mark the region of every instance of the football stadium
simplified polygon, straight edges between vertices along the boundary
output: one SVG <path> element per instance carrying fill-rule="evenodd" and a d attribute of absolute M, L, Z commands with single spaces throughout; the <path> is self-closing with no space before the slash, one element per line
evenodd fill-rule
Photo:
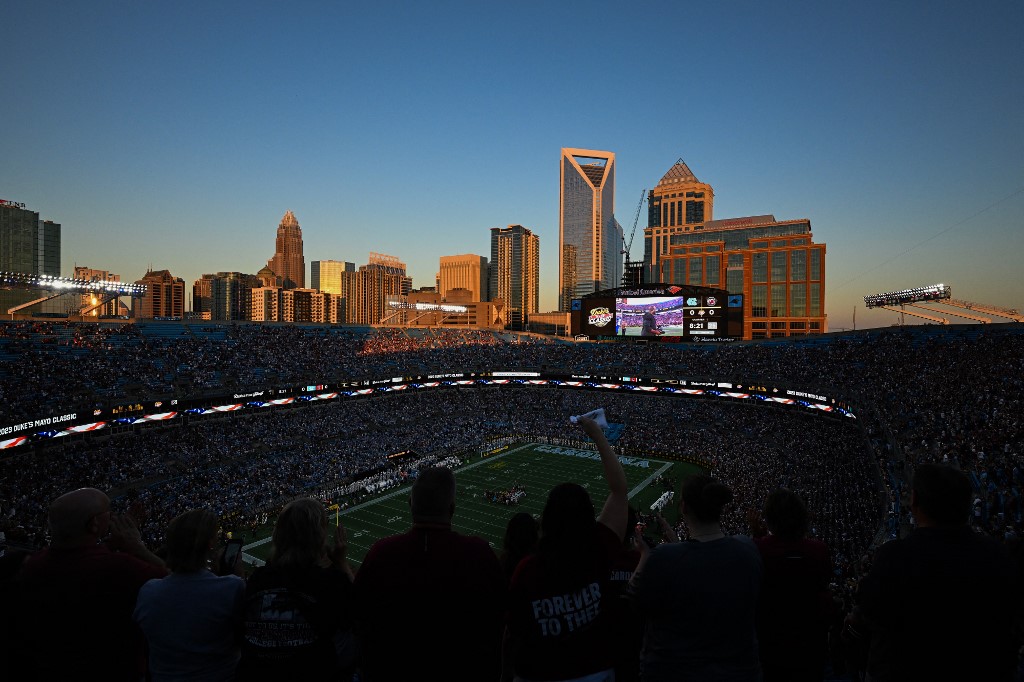
<path fill-rule="evenodd" d="M 794 492 L 807 507 L 804 540 L 822 548 L 824 573 L 790 588 L 828 602 L 801 624 L 815 623 L 805 659 L 824 670 L 825 679 L 857 679 L 864 661 L 850 617 L 857 607 L 859 583 L 870 572 L 880 546 L 913 528 L 911 483 L 916 469 L 935 462 L 957 468 L 969 483 L 972 533 L 1016 549 L 1023 520 L 1021 508 L 1024 364 L 1024 328 L 1021 324 L 899 328 L 735 344 L 579 342 L 527 334 L 468 330 L 166 322 L 98 323 L 16 321 L 0 323 L 0 468 L 5 590 L 15 599 L 12 577 L 27 556 L 57 540 L 53 501 L 82 487 L 99 490 L 110 502 L 87 519 L 167 562 L 176 576 L 173 530 L 180 517 L 206 509 L 218 520 L 213 550 L 241 545 L 241 560 L 227 570 L 249 576 L 279 560 L 290 508 L 309 499 L 327 520 L 325 557 L 345 543 L 341 560 L 355 576 L 353 605 L 375 594 L 365 628 L 392 612 L 465 642 L 492 630 L 479 598 L 453 597 L 443 578 L 467 570 L 460 584 L 473 583 L 510 554 L 510 521 L 523 513 L 542 523 L 549 494 L 575 483 L 604 519 L 606 501 L 621 495 L 633 512 L 619 541 L 624 551 L 661 556 L 663 546 L 701 544 L 701 526 L 680 510 L 687 483 L 706 474 L 730 491 L 716 521 L 723 536 L 769 537 L 765 504 L 779 488 Z M 452 471 L 455 489 L 450 527 L 459 537 L 480 538 L 493 556 L 461 559 L 417 589 L 377 585 L 364 575 L 398 577 L 406 567 L 380 557 L 415 525 L 411 493 L 422 472 Z M 1015 598 L 997 574 L 990 583 L 969 586 L 969 602 Z M 358 680 L 362 667 L 388 658 L 372 634 L 345 675 Z M 596 439 L 569 418 L 603 408 L 609 426 Z M 550 612 L 580 624 L 593 615 L 566 605 L 594 595 L 567 595 Z M 531 565 L 531 552 L 555 552 L 551 530 L 519 565 L 511 592 Z M 431 637 L 407 632 L 404 623 L 393 632 L 405 648 Z M 484 646 L 458 660 L 482 656 L 498 675 L 499 655 Z M 615 659 L 620 679 L 631 679 L 628 660 Z M 697 582 L 716 594 L 718 579 L 709 574 Z M 133 535 L 113 519 L 131 519 Z M 16 643 L 19 632 L 8 627 L 4 636 Z"/>

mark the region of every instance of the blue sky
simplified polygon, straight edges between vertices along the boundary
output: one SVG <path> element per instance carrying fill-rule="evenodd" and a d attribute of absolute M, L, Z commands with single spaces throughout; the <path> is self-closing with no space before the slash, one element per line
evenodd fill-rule
<path fill-rule="evenodd" d="M 855 304 L 858 327 L 890 324 L 893 314 L 863 310 L 862 295 L 945 281 L 957 297 L 1024 308 L 1024 39 L 1024 3 L 1012 0 L 966 5 L 950 2 L 648 2 L 216 3 L 54 2 L 16 0 L 5 7 L 5 37 L 0 46 L 2 156 L 0 198 L 22 202 L 63 226 L 63 269 L 68 275 L 75 263 L 139 278 L 151 263 L 191 282 L 205 271 L 258 271 L 273 254 L 276 225 L 292 209 L 303 228 L 306 261 L 332 258 L 364 264 L 372 250 L 404 259 L 417 287 L 432 285 L 440 255 L 489 252 L 489 228 L 519 222 L 541 236 L 541 308 L 556 308 L 559 148 L 609 149 L 617 154 L 616 216 L 629 231 L 642 190 L 653 186 L 678 157 L 715 190 L 715 218 L 763 214 L 811 220 L 815 240 L 828 244 L 826 302 L 831 328 L 850 327 Z M 641 257 L 643 215 L 632 250 Z"/>

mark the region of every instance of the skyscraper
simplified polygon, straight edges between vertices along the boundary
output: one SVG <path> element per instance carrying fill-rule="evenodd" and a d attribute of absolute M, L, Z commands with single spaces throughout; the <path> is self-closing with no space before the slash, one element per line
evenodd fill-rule
<path fill-rule="evenodd" d="M 276 247 L 275 255 L 268 262 L 268 267 L 277 275 L 283 278 L 285 288 L 303 288 L 305 284 L 305 264 L 303 254 L 303 245 L 301 228 L 293 213 L 289 210 L 285 214 L 277 230 Z"/>
<path fill-rule="evenodd" d="M 438 275 L 438 292 L 443 298 L 447 296 L 449 291 L 455 289 L 466 289 L 469 293 L 469 300 L 476 302 L 488 300 L 488 284 L 489 278 L 487 257 L 470 254 L 446 256 L 440 256 L 440 267 Z"/>
<path fill-rule="evenodd" d="M 511 329 L 520 330 L 524 328 L 529 314 L 539 311 L 539 237 L 521 225 L 510 225 L 506 228 L 491 228 L 491 254 L 489 291 L 491 300 L 501 299 L 505 303 L 506 318 Z"/>
<path fill-rule="evenodd" d="M 0 202 L 0 271 L 29 274 L 61 276 L 61 225 L 53 222 L 40 220 L 38 213 L 27 209 L 24 204 L 4 200 Z M 30 301 L 46 294 L 36 291 L 15 291 L 0 291 L 0 314 L 6 313 L 7 309 Z"/>
<path fill-rule="evenodd" d="M 350 323 L 365 324 L 378 324 L 385 314 L 388 299 L 408 296 L 412 288 L 412 278 L 406 275 L 406 265 L 396 257 L 378 253 L 370 253 L 369 264 L 360 267 L 356 272 L 343 272 L 343 295 L 345 299 L 345 321 Z"/>
<path fill-rule="evenodd" d="M 707 222 L 713 221 L 714 192 L 711 186 L 698 180 L 680 157 L 658 182 L 656 188 L 648 192 L 648 227 L 644 230 L 645 240 L 645 261 L 651 266 L 645 274 L 655 278 L 648 281 L 660 282 L 656 275 L 662 255 L 669 252 L 671 235 L 704 229 Z"/>
<path fill-rule="evenodd" d="M 355 263 L 332 260 L 311 261 L 311 288 L 319 291 L 338 295 L 342 294 L 342 272 L 355 272 Z"/>
<path fill-rule="evenodd" d="M 622 239 L 614 217 L 615 165 L 615 154 L 611 152 L 570 148 L 563 148 L 561 152 L 559 234 L 559 310 L 568 310 L 571 299 L 579 297 L 601 290 L 619 286 L 623 267 L 621 251 Z"/>
<path fill-rule="evenodd" d="M 144 297 L 136 301 L 134 313 L 137 319 L 158 318 L 182 318 L 184 314 L 184 280 L 173 276 L 168 270 L 150 271 L 135 284 L 148 286 L 148 291 Z"/>

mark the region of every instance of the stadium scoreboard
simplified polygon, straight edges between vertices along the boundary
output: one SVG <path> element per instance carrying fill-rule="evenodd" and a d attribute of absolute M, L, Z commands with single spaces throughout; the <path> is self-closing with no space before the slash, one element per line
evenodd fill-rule
<path fill-rule="evenodd" d="M 605 291 L 571 302 L 571 333 L 584 335 L 596 339 L 616 337 L 622 338 L 637 337 L 651 341 L 663 340 L 673 342 L 686 341 L 701 342 L 735 340 L 743 337 L 743 295 L 711 288 L 657 284 L 634 288 L 619 288 Z"/>

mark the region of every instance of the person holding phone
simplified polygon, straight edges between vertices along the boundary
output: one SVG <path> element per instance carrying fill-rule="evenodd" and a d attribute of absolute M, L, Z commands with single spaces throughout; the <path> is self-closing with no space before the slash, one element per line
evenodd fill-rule
<path fill-rule="evenodd" d="M 217 546 L 219 517 L 208 509 L 198 509 L 179 515 L 168 526 L 166 541 L 167 563 L 172 575 L 160 580 L 151 580 L 141 588 L 134 615 L 148 642 L 150 673 L 153 681 L 190 679 L 212 681 L 233 679 L 240 655 L 240 629 L 246 584 L 241 577 L 241 540 L 230 541 L 226 552 L 214 563 L 224 575 L 218 575 L 209 569 L 209 558 Z"/>

